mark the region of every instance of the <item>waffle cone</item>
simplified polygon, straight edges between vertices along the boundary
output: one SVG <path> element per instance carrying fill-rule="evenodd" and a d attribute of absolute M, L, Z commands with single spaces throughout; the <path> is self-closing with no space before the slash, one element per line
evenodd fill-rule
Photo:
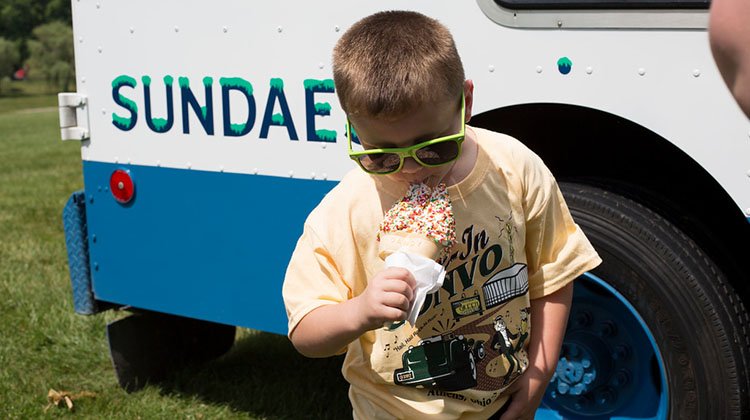
<path fill-rule="evenodd" d="M 407 232 L 389 232 L 380 236 L 379 249 L 378 255 L 382 260 L 395 252 L 400 251 L 420 255 L 433 260 L 437 260 L 442 250 L 442 246 L 438 244 L 433 240 L 419 233 Z"/>

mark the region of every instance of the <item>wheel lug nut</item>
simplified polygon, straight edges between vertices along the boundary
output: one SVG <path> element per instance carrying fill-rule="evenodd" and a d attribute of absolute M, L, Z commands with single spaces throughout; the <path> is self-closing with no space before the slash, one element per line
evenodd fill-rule
<path fill-rule="evenodd" d="M 575 409 L 577 410 L 581 410 L 586 407 L 590 405 L 591 402 L 589 397 L 586 395 L 581 395 L 581 396 L 577 398 L 574 404 Z"/>
<path fill-rule="evenodd" d="M 611 355 L 614 360 L 623 360 L 627 358 L 630 354 L 630 350 L 629 346 L 622 344 L 616 346 L 612 354 Z"/>
<path fill-rule="evenodd" d="M 617 327 L 615 323 L 611 321 L 605 321 L 600 324 L 599 328 L 598 333 L 600 337 L 610 337 L 616 335 L 617 331 Z"/>
<path fill-rule="evenodd" d="M 578 346 L 574 345 L 576 344 L 572 344 L 568 346 L 568 354 L 572 357 L 574 357 L 578 356 L 579 352 Z"/>
<path fill-rule="evenodd" d="M 592 320 L 592 315 L 587 311 L 581 311 L 576 313 L 575 317 L 575 321 L 578 327 L 585 327 L 591 324 Z"/>
<path fill-rule="evenodd" d="M 630 381 L 630 375 L 629 371 L 625 369 L 620 369 L 614 376 L 611 382 L 613 386 L 620 387 L 626 384 Z"/>
<path fill-rule="evenodd" d="M 617 392 L 609 388 L 605 388 L 597 393 L 596 402 L 599 405 L 607 405 L 611 404 L 615 402 L 617 398 Z"/>

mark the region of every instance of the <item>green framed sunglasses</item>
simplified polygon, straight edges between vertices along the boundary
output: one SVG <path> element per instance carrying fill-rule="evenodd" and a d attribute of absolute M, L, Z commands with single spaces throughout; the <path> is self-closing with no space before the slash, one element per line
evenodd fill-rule
<path fill-rule="evenodd" d="M 410 157 L 424 167 L 437 167 L 454 161 L 461 155 L 461 146 L 465 136 L 465 98 L 462 94 L 461 117 L 462 128 L 459 133 L 425 141 L 405 148 L 392 148 L 370 149 L 359 151 L 354 151 L 352 145 L 353 131 L 348 116 L 346 122 L 347 137 L 349 141 L 349 157 L 356 162 L 364 171 L 372 174 L 383 175 L 395 173 L 402 169 L 405 158 Z"/>

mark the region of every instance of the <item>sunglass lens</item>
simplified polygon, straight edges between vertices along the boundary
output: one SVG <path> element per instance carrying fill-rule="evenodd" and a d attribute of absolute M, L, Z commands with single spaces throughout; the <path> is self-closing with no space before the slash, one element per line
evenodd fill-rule
<path fill-rule="evenodd" d="M 394 171 L 400 166 L 400 158 L 397 154 L 391 153 L 373 153 L 359 156 L 359 161 L 362 167 L 366 170 L 373 173 L 386 173 Z"/>
<path fill-rule="evenodd" d="M 416 152 L 417 158 L 426 165 L 439 165 L 450 161 L 456 158 L 459 152 L 459 145 L 457 141 L 445 141 L 420 148 Z"/>

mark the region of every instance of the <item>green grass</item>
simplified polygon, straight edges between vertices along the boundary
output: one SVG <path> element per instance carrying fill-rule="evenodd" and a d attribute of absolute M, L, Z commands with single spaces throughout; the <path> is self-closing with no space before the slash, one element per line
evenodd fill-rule
<path fill-rule="evenodd" d="M 350 418 L 350 408 L 346 395 L 346 385 L 340 374 L 341 359 L 310 360 L 298 355 L 284 336 L 239 329 L 234 348 L 226 356 L 205 365 L 191 367 L 177 373 L 162 383 L 150 385 L 141 391 L 129 395 L 118 386 L 109 357 L 105 333 L 105 324 L 127 313 L 108 311 L 91 317 L 74 314 L 61 217 L 61 211 L 71 192 L 82 188 L 82 182 L 79 143 L 60 141 L 55 98 L 52 94 L 0 98 L 0 419 L 65 418 L 180 419 L 255 419 Z M 47 393 L 50 388 L 73 392 L 90 391 L 97 396 L 74 401 L 76 411 L 53 407 L 47 409 Z"/>

